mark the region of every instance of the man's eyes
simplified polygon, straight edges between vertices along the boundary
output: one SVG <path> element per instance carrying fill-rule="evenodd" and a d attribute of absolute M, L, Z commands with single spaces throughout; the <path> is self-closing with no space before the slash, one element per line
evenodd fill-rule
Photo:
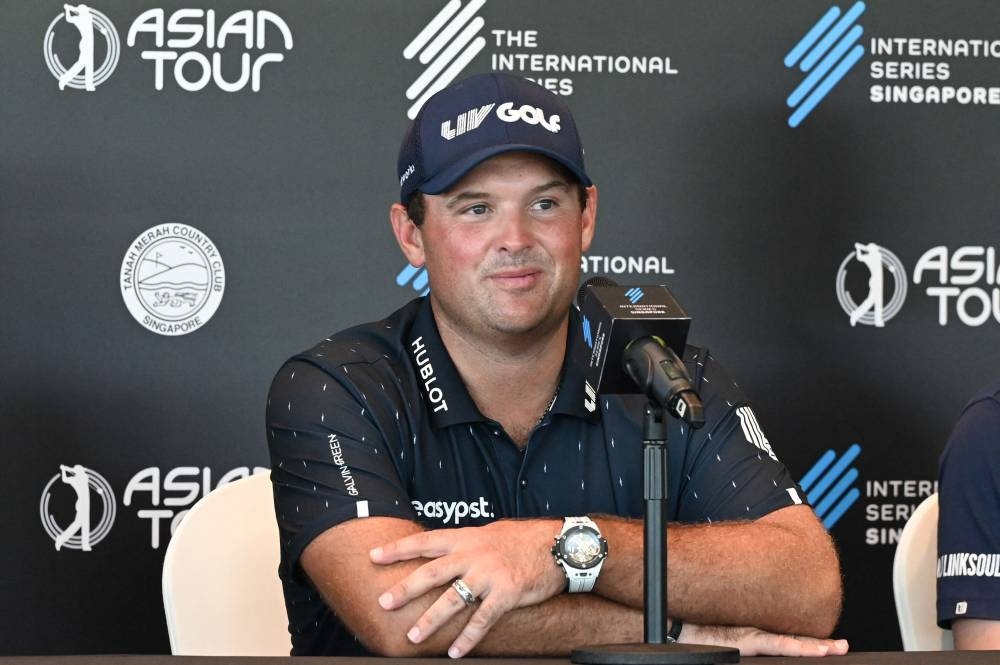
<path fill-rule="evenodd" d="M 489 204 L 483 203 L 478 203 L 466 207 L 461 210 L 461 215 L 482 216 L 488 214 L 492 209 Z M 531 204 L 531 209 L 538 211 L 546 211 L 554 209 L 559 206 L 559 202 L 553 198 L 544 198 L 536 201 Z"/>
<path fill-rule="evenodd" d="M 489 207 L 485 204 L 476 204 L 466 208 L 463 212 L 477 216 L 486 214 L 489 210 Z"/>

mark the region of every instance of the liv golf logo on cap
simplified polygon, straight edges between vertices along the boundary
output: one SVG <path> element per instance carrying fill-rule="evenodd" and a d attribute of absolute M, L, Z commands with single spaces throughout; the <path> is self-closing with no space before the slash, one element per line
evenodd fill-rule
<path fill-rule="evenodd" d="M 129 312 L 144 327 L 159 334 L 171 336 L 187 334 L 203 326 L 213 315 L 221 302 L 225 286 L 224 264 L 218 250 L 207 236 L 194 227 L 176 223 L 168 223 L 149 228 L 133 241 L 122 263 L 120 281 L 122 295 Z"/>

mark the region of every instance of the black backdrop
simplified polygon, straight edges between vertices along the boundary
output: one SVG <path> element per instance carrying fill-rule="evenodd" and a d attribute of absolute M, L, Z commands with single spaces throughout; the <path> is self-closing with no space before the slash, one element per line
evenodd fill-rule
<path fill-rule="evenodd" d="M 386 209 L 398 191 L 394 159 L 411 104 L 404 92 L 433 65 L 403 51 L 443 9 L 468 14 L 469 62 L 453 67 L 462 76 L 500 66 L 540 80 L 569 97 L 587 145 L 588 170 L 601 189 L 598 236 L 585 267 L 627 283 L 667 283 L 694 318 L 691 341 L 709 346 L 748 391 L 775 452 L 802 478 L 822 458 L 837 460 L 811 475 L 830 480 L 825 517 L 842 553 L 848 599 L 839 631 L 859 650 L 899 648 L 890 579 L 894 542 L 908 513 L 932 487 L 938 455 L 959 409 L 970 394 L 997 375 L 997 311 L 978 321 L 984 298 L 1000 310 L 994 257 L 999 210 L 1000 5 L 989 1 L 875 0 L 859 7 L 852 0 L 682 1 L 294 1 L 130 2 L 103 0 L 93 6 L 95 91 L 86 91 L 85 69 L 62 91 L 57 76 L 88 51 L 56 2 L 2 1 L 0 54 L 0 295 L 2 318 L 0 413 L 5 461 L 0 558 L 0 653 L 166 652 L 158 575 L 172 520 L 208 489 L 267 464 L 262 410 L 270 377 L 286 356 L 347 325 L 380 317 L 418 293 L 389 232 Z M 810 74 L 784 65 L 785 56 L 834 7 L 862 32 L 856 63 L 846 42 L 824 76 L 829 92 L 795 128 L 786 99 Z M 82 465 L 90 482 L 91 552 L 82 551 L 81 533 L 56 552 L 54 538 L 74 520 L 74 490 L 59 480 L 60 466 Z M 884 327 L 851 323 L 841 300 L 861 303 L 871 290 L 887 304 Z M 856 243 L 875 243 L 883 289 L 868 289 L 869 269 L 852 257 Z M 238 81 L 246 55 L 250 81 L 229 92 L 211 79 L 215 53 L 226 81 Z M 221 48 L 218 31 L 231 16 L 233 29 Z M 194 26 L 215 23 L 211 42 Z"/>

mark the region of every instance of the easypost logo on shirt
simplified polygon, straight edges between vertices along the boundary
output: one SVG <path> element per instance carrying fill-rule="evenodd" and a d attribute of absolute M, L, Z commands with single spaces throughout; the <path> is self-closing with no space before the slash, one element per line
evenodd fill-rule
<path fill-rule="evenodd" d="M 431 501 L 423 502 L 416 499 L 410 502 L 420 518 L 440 519 L 442 524 L 458 526 L 464 518 L 478 519 L 495 518 L 489 502 L 481 496 L 471 501 Z"/>

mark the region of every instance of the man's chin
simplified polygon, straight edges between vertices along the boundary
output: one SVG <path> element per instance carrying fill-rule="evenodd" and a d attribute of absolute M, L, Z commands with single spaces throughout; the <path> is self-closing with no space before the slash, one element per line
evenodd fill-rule
<path fill-rule="evenodd" d="M 544 310 L 540 306 L 526 311 L 499 310 L 492 315 L 491 327 L 498 332 L 512 336 L 531 336 L 546 333 L 557 327 L 562 317 L 551 314 L 545 315 L 550 310 Z"/>

